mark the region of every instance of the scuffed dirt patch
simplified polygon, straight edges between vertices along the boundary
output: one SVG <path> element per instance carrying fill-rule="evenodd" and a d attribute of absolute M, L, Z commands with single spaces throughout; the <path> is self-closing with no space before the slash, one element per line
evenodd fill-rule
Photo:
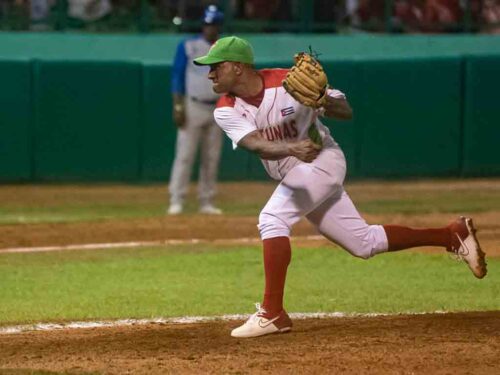
<path fill-rule="evenodd" d="M 500 372 L 500 335 L 500 312 L 440 314 L 367 318 L 349 318 L 297 320 L 291 333 L 252 339 L 233 339 L 228 332 L 240 322 L 216 322 L 186 325 L 157 325 L 26 333 L 0 336 L 0 369 L 34 369 L 75 373 L 94 372 L 109 374 L 220 373 L 301 373 L 398 374 L 402 373 L 437 374 L 471 373 L 478 374 L 494 374 Z"/>

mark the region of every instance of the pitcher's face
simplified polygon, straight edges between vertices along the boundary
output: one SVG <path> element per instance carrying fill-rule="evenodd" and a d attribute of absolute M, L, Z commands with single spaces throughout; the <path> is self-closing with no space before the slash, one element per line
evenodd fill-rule
<path fill-rule="evenodd" d="M 218 94 L 221 94 L 231 92 L 231 90 L 234 86 L 237 79 L 236 68 L 235 64 L 231 62 L 226 61 L 216 64 L 210 65 L 210 71 L 207 77 L 213 82 L 213 91 Z"/>

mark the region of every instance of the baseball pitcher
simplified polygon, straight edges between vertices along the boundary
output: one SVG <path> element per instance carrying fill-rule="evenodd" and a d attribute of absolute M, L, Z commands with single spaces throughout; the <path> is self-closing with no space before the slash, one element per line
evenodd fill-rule
<path fill-rule="evenodd" d="M 338 244 L 354 256 L 366 259 L 382 253 L 422 246 L 440 246 L 460 257 L 478 279 L 486 276 L 485 254 L 481 251 L 471 218 L 461 217 L 442 228 L 415 229 L 397 225 L 370 225 L 361 217 L 343 186 L 346 170 L 346 162 L 342 150 L 319 119 L 324 116 L 340 120 L 352 118 L 352 110 L 344 93 L 329 86 L 327 77 L 319 61 L 309 54 L 301 52 L 295 56 L 295 65 L 290 69 L 271 69 L 255 70 L 253 51 L 249 43 L 241 38 L 231 36 L 219 40 L 209 51 L 207 55 L 193 60 L 196 65 L 210 65 L 209 77 L 216 93 L 223 94 L 214 112 L 216 122 L 233 142 L 234 147 L 242 147 L 258 154 L 269 176 L 280 182 L 260 214 L 258 226 L 263 243 L 265 286 L 263 302 L 244 324 L 231 332 L 233 337 L 252 337 L 291 330 L 292 322 L 282 305 L 287 268 L 291 258 L 290 233 L 293 226 L 304 215 L 324 237 Z"/>

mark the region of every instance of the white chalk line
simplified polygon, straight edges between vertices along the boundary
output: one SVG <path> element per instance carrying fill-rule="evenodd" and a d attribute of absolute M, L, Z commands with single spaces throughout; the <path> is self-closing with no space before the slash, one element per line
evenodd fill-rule
<path fill-rule="evenodd" d="M 114 327 L 137 326 L 155 324 L 194 324 L 218 321 L 225 321 L 246 320 L 250 315 L 234 314 L 232 315 L 226 315 L 210 317 L 211 316 L 191 316 L 167 318 L 137 319 L 127 319 L 100 321 L 85 321 L 62 323 L 39 323 L 35 324 L 0 327 L 0 335 L 5 334 L 17 334 L 35 331 L 54 331 L 68 329 L 108 328 Z M 388 316 L 407 316 L 437 314 L 446 314 L 446 311 L 435 311 L 433 312 L 381 313 L 348 313 L 342 312 L 320 313 L 289 313 L 290 317 L 295 320 L 341 318 L 368 318 Z"/>
<path fill-rule="evenodd" d="M 0 250 L 0 255 L 6 253 L 21 253 L 44 252 L 56 251 L 75 250 L 95 250 L 121 248 L 129 248 L 155 246 L 168 246 L 175 245 L 198 244 L 245 244 L 260 243 L 261 239 L 257 238 L 241 237 L 243 238 L 227 239 L 216 239 L 212 240 L 195 238 L 189 239 L 175 239 L 155 241 L 140 241 L 130 242 L 108 243 L 78 244 L 55 246 L 29 247 L 5 248 Z M 308 236 L 300 236 L 294 237 L 294 240 L 312 240 L 312 241 L 326 239 L 320 235 L 310 235 Z"/>

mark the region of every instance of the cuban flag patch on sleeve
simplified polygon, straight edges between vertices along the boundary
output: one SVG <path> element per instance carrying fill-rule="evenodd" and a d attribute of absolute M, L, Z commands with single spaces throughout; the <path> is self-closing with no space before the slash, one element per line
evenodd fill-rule
<path fill-rule="evenodd" d="M 293 114 L 295 112 L 293 107 L 291 106 L 283 109 L 281 109 L 281 113 L 282 117 L 283 117 Z"/>

